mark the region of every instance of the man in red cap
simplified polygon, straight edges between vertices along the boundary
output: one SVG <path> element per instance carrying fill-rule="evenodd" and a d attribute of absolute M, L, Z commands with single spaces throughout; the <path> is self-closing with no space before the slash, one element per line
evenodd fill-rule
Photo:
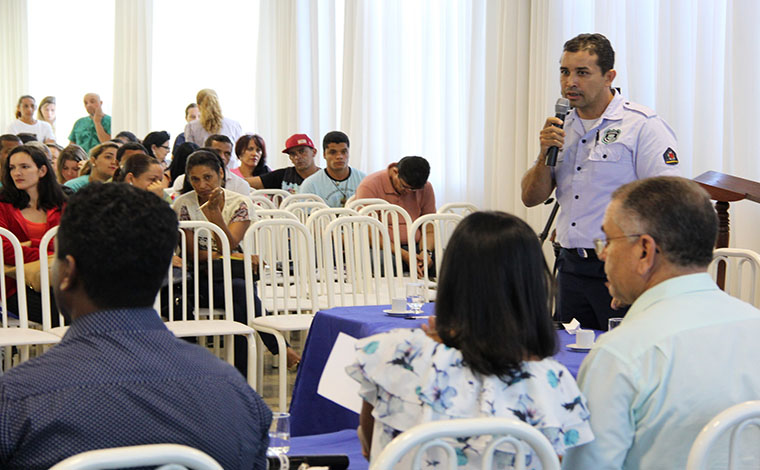
<path fill-rule="evenodd" d="M 315 173 L 319 170 L 315 163 L 316 149 L 311 139 L 305 134 L 295 134 L 287 139 L 283 153 L 288 154 L 294 166 L 283 168 L 249 179 L 251 186 L 256 189 L 283 189 L 292 193 L 298 193 L 300 186 L 304 179 Z"/>

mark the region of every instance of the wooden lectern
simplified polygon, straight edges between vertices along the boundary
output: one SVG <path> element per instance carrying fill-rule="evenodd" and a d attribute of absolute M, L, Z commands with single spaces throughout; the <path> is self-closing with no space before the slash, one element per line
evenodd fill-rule
<path fill-rule="evenodd" d="M 719 219 L 719 224 L 716 248 L 728 247 L 730 233 L 728 209 L 729 203 L 746 199 L 760 204 L 760 183 L 745 179 L 709 170 L 693 179 L 707 191 L 712 199 L 716 200 L 715 206 Z M 723 289 L 725 280 L 725 265 L 722 261 L 718 267 L 718 285 Z"/>

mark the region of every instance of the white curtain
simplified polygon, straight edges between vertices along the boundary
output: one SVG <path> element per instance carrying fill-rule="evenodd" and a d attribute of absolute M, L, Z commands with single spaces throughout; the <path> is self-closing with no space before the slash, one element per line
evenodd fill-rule
<path fill-rule="evenodd" d="M 115 0 L 114 52 L 113 105 L 111 133 L 113 137 L 122 130 L 129 130 L 141 138 L 151 131 L 152 77 L 153 0 Z"/>
<path fill-rule="evenodd" d="M 15 119 L 16 106 L 20 95 L 29 94 L 27 18 L 27 0 L 3 0 L 0 4 L 0 133 L 4 134 L 8 125 Z"/>

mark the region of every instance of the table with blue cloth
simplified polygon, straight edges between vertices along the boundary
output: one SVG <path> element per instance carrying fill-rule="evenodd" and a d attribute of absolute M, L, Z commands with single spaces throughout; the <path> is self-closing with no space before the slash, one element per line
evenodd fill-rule
<path fill-rule="evenodd" d="M 361 338 L 397 328 L 415 328 L 427 322 L 426 318 L 409 319 L 388 316 L 382 311 L 391 307 L 388 305 L 370 306 L 338 307 L 321 311 L 316 314 L 307 337 L 298 375 L 295 384 L 290 410 L 291 416 L 291 436 L 307 436 L 334 432 L 346 429 L 355 429 L 358 425 L 358 414 L 331 401 L 316 393 L 321 375 L 338 334 L 342 332 L 355 338 Z M 565 346 L 574 342 L 575 337 L 563 331 L 558 331 L 559 349 L 555 359 L 567 367 L 571 374 L 575 377 L 586 352 L 575 352 L 568 350 Z M 434 303 L 429 303 L 423 306 L 423 311 L 429 315 L 434 314 Z"/>

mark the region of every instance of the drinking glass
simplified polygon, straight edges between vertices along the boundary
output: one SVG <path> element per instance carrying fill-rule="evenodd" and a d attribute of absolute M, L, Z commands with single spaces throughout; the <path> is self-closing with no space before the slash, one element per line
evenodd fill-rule
<path fill-rule="evenodd" d="M 273 412 L 272 420 L 269 432 L 269 450 L 276 454 L 283 453 L 287 454 L 290 448 L 290 424 L 289 422 L 290 414 L 286 412 Z"/>
<path fill-rule="evenodd" d="M 614 318 L 609 318 L 608 323 L 608 331 L 610 331 L 620 325 L 623 319 L 624 318 L 618 317 L 612 317 Z"/>
<path fill-rule="evenodd" d="M 418 314 L 422 313 L 421 307 L 424 303 L 424 284 L 420 282 L 416 282 L 414 283 L 410 283 L 406 285 L 406 289 L 407 305 L 411 309 L 413 314 Z"/>

